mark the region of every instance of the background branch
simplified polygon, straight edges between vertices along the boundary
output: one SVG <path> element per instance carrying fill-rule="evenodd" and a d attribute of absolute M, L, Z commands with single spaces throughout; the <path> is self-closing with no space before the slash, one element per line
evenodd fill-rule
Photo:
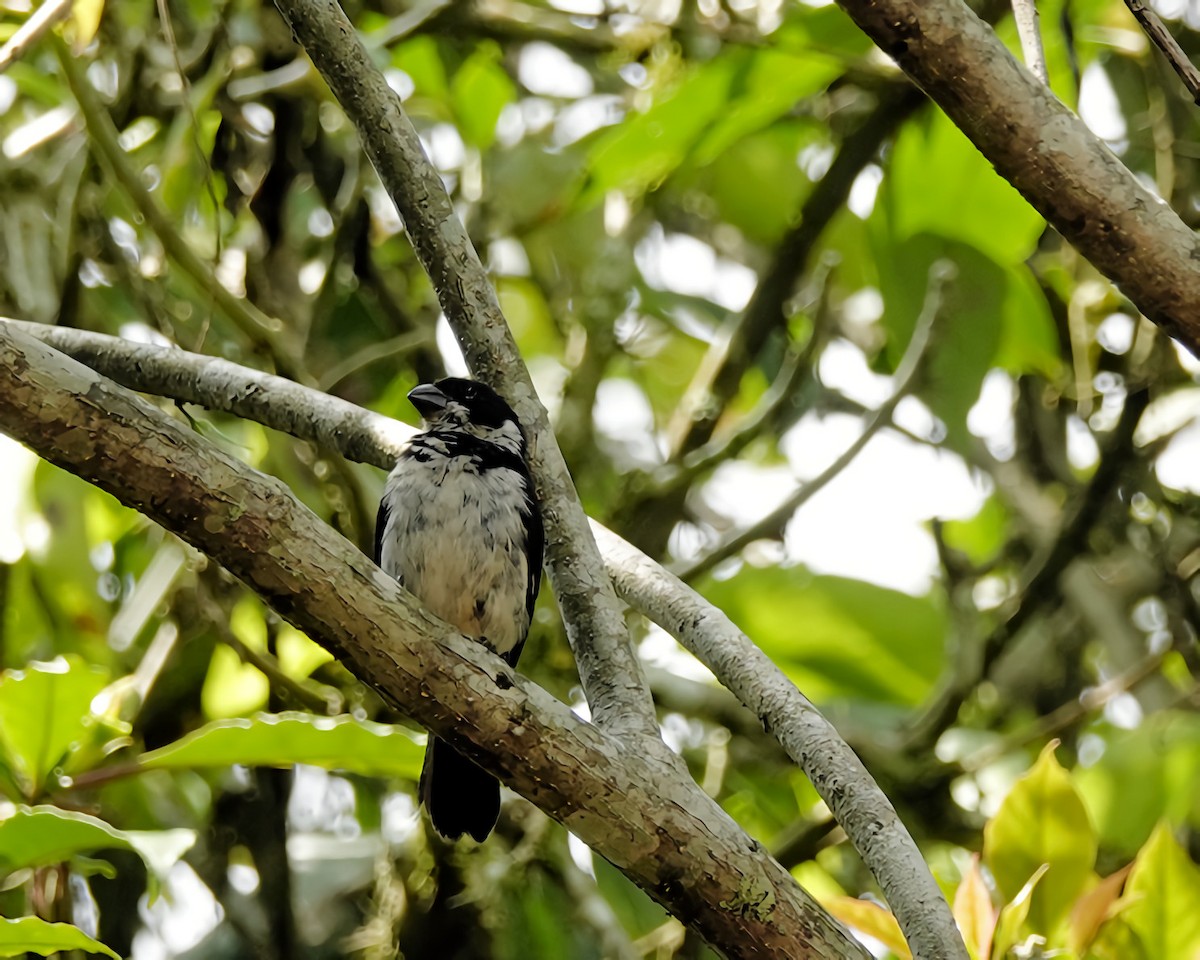
<path fill-rule="evenodd" d="M 1168 205 L 1148 191 L 1095 134 L 1007 51 L 990 27 L 959 0 L 839 0 L 840 7 L 937 103 L 995 167 L 1083 256 L 1121 288 L 1146 317 L 1158 324 L 1194 354 L 1200 357 L 1200 240 Z"/>
<path fill-rule="evenodd" d="M 1200 106 L 1200 72 L 1191 61 L 1157 14 L 1144 0 L 1125 0 L 1126 5 L 1151 40 L 1162 53 L 1172 68 L 1180 78 L 1195 102 Z"/>

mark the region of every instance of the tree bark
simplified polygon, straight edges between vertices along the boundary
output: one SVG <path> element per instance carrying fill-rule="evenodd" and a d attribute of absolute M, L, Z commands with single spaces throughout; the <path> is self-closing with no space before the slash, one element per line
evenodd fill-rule
<path fill-rule="evenodd" d="M 1146 189 L 1100 139 L 1062 102 L 1011 55 L 989 26 L 959 0 L 838 0 L 840 6 L 945 112 L 995 167 L 1084 257 L 1111 279 L 1142 313 L 1200 358 L 1200 239 L 1166 203 Z"/>

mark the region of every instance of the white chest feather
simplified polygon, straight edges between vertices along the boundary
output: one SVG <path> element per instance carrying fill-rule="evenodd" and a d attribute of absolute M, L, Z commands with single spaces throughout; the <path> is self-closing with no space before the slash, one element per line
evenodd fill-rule
<path fill-rule="evenodd" d="M 484 640 L 498 653 L 506 653 L 524 638 L 529 625 L 526 604 L 528 569 L 526 557 L 525 499 L 521 476 L 509 468 L 495 468 L 480 472 L 468 457 L 439 457 L 425 462 L 403 458 L 387 479 L 384 496 L 390 514 L 381 539 L 380 564 L 384 571 L 395 577 L 431 611 L 467 635 Z"/>

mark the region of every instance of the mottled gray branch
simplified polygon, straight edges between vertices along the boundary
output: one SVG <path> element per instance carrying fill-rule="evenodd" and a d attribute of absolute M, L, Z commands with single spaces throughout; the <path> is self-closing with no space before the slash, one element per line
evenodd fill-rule
<path fill-rule="evenodd" d="M 859 759 L 833 727 L 783 673 L 728 617 L 655 561 L 602 526 L 592 524 L 619 594 L 675 638 L 720 678 L 722 683 L 759 718 L 765 730 L 777 739 L 791 758 L 803 769 L 880 884 L 916 958 L 967 958 L 966 952 L 948 906 L 914 842 L 892 806 Z"/>
<path fill-rule="evenodd" d="M 730 957 L 829 960 L 868 960 L 869 954 L 853 940 L 677 766 L 655 753 L 629 749 L 627 743 L 580 717 L 486 649 L 425 612 L 417 601 L 358 550 L 305 507 L 281 481 L 253 470 L 138 396 L 8 324 L 0 324 L 0 429 L 63 468 L 93 483 L 173 532 L 239 577 L 285 619 L 319 642 L 390 703 L 445 738 L 570 830 Z"/>
<path fill-rule="evenodd" d="M 474 375 L 496 388 L 511 403 L 527 429 L 531 466 L 547 527 L 547 568 L 568 632 L 591 713 L 600 725 L 657 740 L 658 730 L 652 699 L 623 617 L 549 421 L 499 307 L 496 294 L 438 174 L 425 155 L 416 131 L 336 0 L 277 0 L 278 8 L 359 133 L 364 150 L 401 214 L 416 253 L 431 279 L 442 308 Z"/>
<path fill-rule="evenodd" d="M 1043 84 L 1049 84 L 1049 79 L 1040 29 L 1040 19 L 1035 0 L 1012 0 L 1012 8 L 1026 66 Z"/>
<path fill-rule="evenodd" d="M 988 25 L 959 0 L 838 0 L 839 5 L 945 112 L 994 166 L 1044 217 L 1098 269 L 1118 285 L 1141 312 L 1200 357 L 1200 239 L 1164 201 L 1146 189 L 1099 138 L 1043 84 L 1017 62 Z"/>
<path fill-rule="evenodd" d="M 838 793 L 826 801 L 884 890 L 919 960 L 961 957 L 956 939 L 946 939 L 945 904 L 931 901 L 929 891 L 936 888 L 914 842 L 896 818 L 893 808 L 848 745 L 774 664 L 716 608 L 612 532 L 592 522 L 608 573 L 625 601 L 669 632 L 712 670 L 717 679 L 762 720 L 767 729 L 823 792 L 836 786 Z M 413 429 L 334 397 L 224 361 L 171 349 L 133 343 L 98 334 L 19 321 L 7 321 L 94 367 L 126 387 L 232 413 L 339 451 L 351 459 L 389 469 L 399 446 Z"/>
<path fill-rule="evenodd" d="M 46 343 L 130 389 L 230 413 L 337 452 L 348 459 L 390 470 L 404 444 L 414 432 L 412 427 L 295 382 L 217 358 L 159 345 L 142 343 L 71 328 L 0 318 L 0 329 L 9 324 Z"/>

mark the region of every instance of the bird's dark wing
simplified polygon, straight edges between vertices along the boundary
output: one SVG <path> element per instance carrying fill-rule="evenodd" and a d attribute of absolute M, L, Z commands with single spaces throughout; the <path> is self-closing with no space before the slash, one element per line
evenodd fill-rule
<path fill-rule="evenodd" d="M 543 566 L 544 536 L 543 522 L 539 506 L 534 498 L 532 490 L 532 481 L 527 478 L 527 496 L 529 511 L 526 521 L 526 550 L 528 569 L 526 600 L 527 612 L 531 619 L 540 587 Z"/>
<path fill-rule="evenodd" d="M 540 586 L 543 566 L 544 536 L 543 522 L 539 506 L 533 494 L 533 482 L 524 467 L 521 471 L 525 487 L 528 510 L 525 519 L 525 549 L 527 564 L 526 610 L 531 623 Z M 525 637 L 502 657 L 515 668 L 524 645 Z"/>
<path fill-rule="evenodd" d="M 390 512 L 386 497 L 381 499 L 378 511 L 375 530 L 373 560 L 377 565 L 381 565 L 382 555 L 382 543 L 390 516 Z"/>

